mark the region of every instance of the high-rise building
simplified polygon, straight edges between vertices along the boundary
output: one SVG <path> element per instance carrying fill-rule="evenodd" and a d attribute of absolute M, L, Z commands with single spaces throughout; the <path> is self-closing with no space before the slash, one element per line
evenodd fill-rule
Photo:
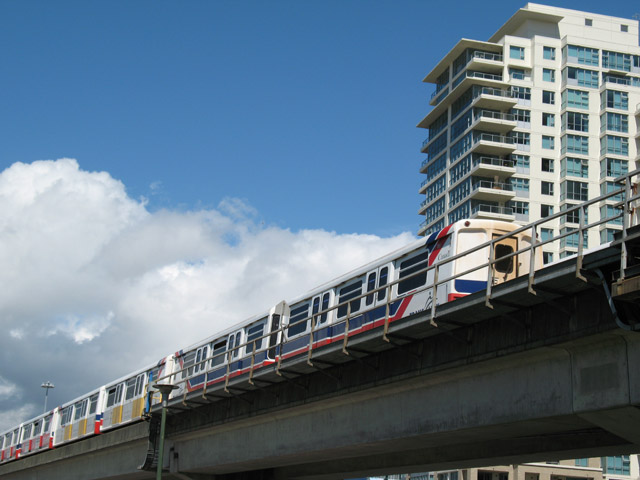
<path fill-rule="evenodd" d="M 418 191 L 425 197 L 418 212 L 426 217 L 417 233 L 426 235 L 462 218 L 492 218 L 528 224 L 615 189 L 614 178 L 635 169 L 640 162 L 640 48 L 638 44 L 638 21 L 528 3 L 514 14 L 488 41 L 461 39 L 423 80 L 436 85 L 429 104 L 433 107 L 418 126 L 429 130 L 421 151 L 427 154 L 419 171 L 427 176 Z M 548 223 L 539 233 L 543 240 L 577 227 L 579 214 L 572 212 Z M 611 240 L 615 231 L 621 229 L 621 219 L 617 218 L 592 229 L 586 239 L 588 248 Z M 576 252 L 577 242 L 571 236 L 545 246 L 545 262 Z M 615 198 L 590 207 L 586 215 L 588 224 L 616 215 Z"/>

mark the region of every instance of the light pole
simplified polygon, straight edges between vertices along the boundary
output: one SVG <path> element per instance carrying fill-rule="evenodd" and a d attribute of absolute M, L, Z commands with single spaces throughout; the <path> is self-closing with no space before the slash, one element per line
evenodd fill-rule
<path fill-rule="evenodd" d="M 164 451 L 164 442 L 166 418 L 166 412 L 168 404 L 168 398 L 173 389 L 177 389 L 177 386 L 169 384 L 161 384 L 157 383 L 153 386 L 160 391 L 162 399 L 162 411 L 160 435 L 160 440 L 157 464 L 156 480 L 161 480 L 162 476 L 162 472 Z"/>
<path fill-rule="evenodd" d="M 49 381 L 42 383 L 41 387 L 45 389 L 44 414 L 45 413 L 47 412 L 47 403 L 48 393 L 49 389 L 51 389 L 55 388 L 54 384 L 53 384 Z"/>

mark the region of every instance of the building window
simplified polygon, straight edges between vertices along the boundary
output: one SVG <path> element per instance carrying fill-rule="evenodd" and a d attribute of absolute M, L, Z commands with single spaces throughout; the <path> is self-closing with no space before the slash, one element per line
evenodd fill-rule
<path fill-rule="evenodd" d="M 591 48 L 572 45 L 568 45 L 563 48 L 563 59 L 566 54 L 567 61 L 586 65 L 599 66 L 599 50 Z"/>
<path fill-rule="evenodd" d="M 516 80 L 525 80 L 526 78 L 526 73 L 524 69 L 514 68 L 509 68 L 509 72 L 511 79 Z"/>
<path fill-rule="evenodd" d="M 588 184 L 585 182 L 572 181 L 568 180 L 561 183 L 561 196 L 560 200 L 571 200 L 584 201 L 588 200 Z"/>
<path fill-rule="evenodd" d="M 516 122 L 530 123 L 531 119 L 530 118 L 530 110 L 526 110 L 516 109 L 515 108 L 510 111 L 514 115 Z"/>
<path fill-rule="evenodd" d="M 561 153 L 573 153 L 585 155 L 588 155 L 588 137 L 584 136 L 574 135 L 564 135 L 561 139 Z"/>
<path fill-rule="evenodd" d="M 591 88 L 598 88 L 599 85 L 598 72 L 596 71 L 572 67 L 568 67 L 563 70 L 563 77 L 567 84 Z"/>
<path fill-rule="evenodd" d="M 547 60 L 555 60 L 556 58 L 556 50 L 554 47 L 544 46 L 543 49 L 543 58 Z"/>
<path fill-rule="evenodd" d="M 600 178 L 609 177 L 618 177 L 623 175 L 628 172 L 628 163 L 626 160 L 610 158 L 606 158 L 600 162 L 601 169 L 600 174 Z"/>
<path fill-rule="evenodd" d="M 630 475 L 630 460 L 629 455 L 622 455 L 619 456 L 602 457 L 601 461 L 602 463 L 602 471 L 606 474 Z"/>
<path fill-rule="evenodd" d="M 511 181 L 512 186 L 514 191 L 519 191 L 528 192 L 529 190 L 529 179 L 519 178 L 512 178 Z"/>
<path fill-rule="evenodd" d="M 551 104 L 551 105 L 555 104 L 555 92 L 549 91 L 543 91 L 542 94 L 542 103 L 547 104 Z"/>
<path fill-rule="evenodd" d="M 555 70 L 551 69 L 543 68 L 543 81 L 550 82 L 555 82 Z"/>
<path fill-rule="evenodd" d="M 562 126 L 563 130 L 569 130 L 583 132 L 588 132 L 588 123 L 589 115 L 581 113 L 568 111 L 570 112 L 565 112 L 562 116 Z"/>
<path fill-rule="evenodd" d="M 628 25 L 624 25 L 624 24 L 620 26 L 621 30 L 621 32 L 627 33 L 628 31 Z"/>
<path fill-rule="evenodd" d="M 562 108 L 570 108 L 589 109 L 589 93 L 586 91 L 568 89 L 562 92 Z"/>
<path fill-rule="evenodd" d="M 512 154 L 511 159 L 515 161 L 516 168 L 520 170 L 524 170 L 528 171 L 530 167 L 530 157 L 527 155 L 516 154 Z"/>
<path fill-rule="evenodd" d="M 589 26 L 589 27 L 593 25 L 593 20 L 591 19 L 585 19 L 585 26 Z"/>
<path fill-rule="evenodd" d="M 510 46 L 510 57 L 511 59 L 524 60 L 525 58 L 524 51 L 524 47 L 512 46 Z"/>
<path fill-rule="evenodd" d="M 600 154 L 614 154 L 624 156 L 628 156 L 629 151 L 628 148 L 628 138 L 624 137 L 620 137 L 611 135 L 607 135 L 601 138 L 601 145 Z"/>
<path fill-rule="evenodd" d="M 602 64 L 603 68 L 607 68 L 612 69 L 625 71 L 629 72 L 631 69 L 631 55 L 616 52 L 606 51 L 602 51 Z"/>
<path fill-rule="evenodd" d="M 571 176 L 584 178 L 588 178 L 588 160 L 578 158 L 566 157 L 561 160 L 561 177 Z"/>
<path fill-rule="evenodd" d="M 554 230 L 550 228 L 541 228 L 541 235 L 540 237 L 543 242 L 550 240 L 554 237 Z"/>
<path fill-rule="evenodd" d="M 544 172 L 553 172 L 554 170 L 554 160 L 552 159 L 546 158 L 542 158 L 541 161 L 541 170 Z"/>
<path fill-rule="evenodd" d="M 530 133 L 526 132 L 521 132 L 516 131 L 512 132 L 511 137 L 516 145 L 521 146 L 525 145 L 526 146 L 530 145 Z"/>
<path fill-rule="evenodd" d="M 555 114 L 551 113 L 547 113 L 543 112 L 542 115 L 542 125 L 545 126 L 554 127 L 555 125 Z"/>
<path fill-rule="evenodd" d="M 543 264 L 547 264 L 553 262 L 553 253 L 551 252 L 543 252 Z"/>
<path fill-rule="evenodd" d="M 541 184 L 541 193 L 544 195 L 553 195 L 553 188 L 554 184 L 551 182 L 542 181 Z"/>
<path fill-rule="evenodd" d="M 554 207 L 551 205 L 541 204 L 541 218 L 545 218 L 554 214 Z"/>
<path fill-rule="evenodd" d="M 604 132 L 606 130 L 613 131 L 621 133 L 628 133 L 628 115 L 624 114 L 615 113 L 609 112 L 605 112 L 601 117 L 601 132 Z"/>
<path fill-rule="evenodd" d="M 543 135 L 542 138 L 542 148 L 545 149 L 554 149 L 555 147 L 555 139 L 553 136 L 549 136 Z"/>
<path fill-rule="evenodd" d="M 529 205 L 527 202 L 515 201 L 510 201 L 509 204 L 515 214 L 524 215 L 528 215 L 529 213 Z"/>
<path fill-rule="evenodd" d="M 531 89 L 528 87 L 511 86 L 511 92 L 514 98 L 516 98 L 526 100 L 530 100 L 531 98 Z"/>
<path fill-rule="evenodd" d="M 601 108 L 611 108 L 623 110 L 628 110 L 628 93 L 626 92 L 611 90 L 605 90 L 601 95 Z"/>

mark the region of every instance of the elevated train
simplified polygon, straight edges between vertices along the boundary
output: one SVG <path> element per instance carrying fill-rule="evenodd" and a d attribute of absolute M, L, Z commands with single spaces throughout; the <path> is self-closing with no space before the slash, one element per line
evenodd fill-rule
<path fill-rule="evenodd" d="M 285 364 L 307 357 L 319 358 L 333 346 L 372 331 L 385 333 L 392 323 L 433 309 L 438 305 L 487 288 L 488 281 L 495 285 L 529 273 L 532 239 L 529 231 L 508 235 L 519 227 L 507 222 L 487 220 L 462 220 L 321 286 L 289 302 L 281 302 L 269 310 L 187 348 L 166 356 L 157 362 L 98 388 L 0 434 L 0 464 L 142 420 L 161 399 L 153 387 L 154 382 L 170 383 L 179 387 L 171 394 L 170 402 L 181 402 L 194 395 L 221 390 L 238 381 L 251 381 L 254 376 L 275 372 Z M 541 254 L 534 256 L 535 269 L 542 267 Z"/>

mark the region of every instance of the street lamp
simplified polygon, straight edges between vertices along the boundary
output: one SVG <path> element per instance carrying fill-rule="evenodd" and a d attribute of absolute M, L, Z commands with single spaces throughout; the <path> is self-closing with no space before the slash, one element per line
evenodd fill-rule
<path fill-rule="evenodd" d="M 45 389 L 44 414 L 45 413 L 47 412 L 47 403 L 48 393 L 49 389 L 51 389 L 55 388 L 54 384 L 53 384 L 49 381 L 42 383 L 41 387 Z"/>
<path fill-rule="evenodd" d="M 157 464 L 156 476 L 156 480 L 161 480 L 162 476 L 162 472 L 164 451 L 164 442 L 166 418 L 166 412 L 168 404 L 168 397 L 173 390 L 178 388 L 177 386 L 169 384 L 163 384 L 157 383 L 153 386 L 160 391 L 162 399 L 162 414 L 161 421 L 160 440 Z"/>

